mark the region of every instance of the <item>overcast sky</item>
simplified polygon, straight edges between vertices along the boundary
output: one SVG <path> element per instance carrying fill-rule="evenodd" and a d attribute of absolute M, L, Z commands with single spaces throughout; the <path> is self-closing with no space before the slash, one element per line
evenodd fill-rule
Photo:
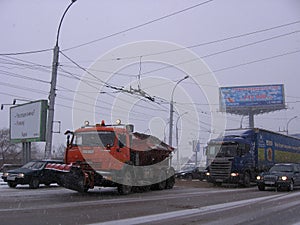
<path fill-rule="evenodd" d="M 116 99 L 120 100 L 124 106 L 126 97 L 131 111 L 123 120 L 135 124 L 138 131 L 152 133 L 162 138 L 166 136 L 169 116 L 169 104 L 172 89 L 175 83 L 187 75 L 181 68 L 164 67 L 164 62 L 153 62 L 146 56 L 158 53 L 150 46 L 136 52 L 129 49 L 128 55 L 117 55 L 119 47 L 150 40 L 165 43 L 165 46 L 180 46 L 201 59 L 201 64 L 211 71 L 219 86 L 255 85 L 270 84 L 284 84 L 287 109 L 262 115 L 255 116 L 255 126 L 277 131 L 286 128 L 288 120 L 295 116 L 299 116 L 289 124 L 289 133 L 300 133 L 300 95 L 299 89 L 300 77 L 300 0 L 254 0 L 242 1 L 238 0 L 186 1 L 177 0 L 151 1 L 142 0 L 122 1 L 77 0 L 68 11 L 63 21 L 59 38 L 60 53 L 55 116 L 55 120 L 61 121 L 61 130 L 74 129 L 73 112 L 74 106 L 85 107 L 74 100 L 80 84 L 87 74 L 85 70 L 91 68 L 109 54 L 112 65 L 127 57 L 134 57 L 134 60 L 114 71 L 105 71 L 106 84 L 113 86 L 106 89 L 100 81 L 94 79 L 93 90 L 80 90 L 81 96 L 98 95 L 93 103 L 96 112 L 91 112 L 96 120 L 112 120 L 110 110 L 122 110 Z M 58 25 L 64 11 L 71 1 L 65 0 L 29 0 L 25 1 L 11 0 L 1 0 L 0 5 L 0 21 L 1 25 L 0 46 L 0 104 L 11 104 L 14 99 L 27 99 L 32 100 L 47 99 L 50 87 L 52 59 Z M 178 114 L 174 116 L 174 127 L 180 115 L 183 122 L 178 125 L 180 131 L 188 129 L 195 120 L 199 129 L 193 127 L 183 146 L 188 148 L 190 140 L 199 138 L 205 144 L 211 130 L 212 118 L 210 104 L 216 104 L 209 101 L 206 91 L 200 88 L 211 84 L 207 83 L 200 84 L 194 79 L 186 79 L 179 84 L 174 95 L 174 100 Z M 155 103 L 144 97 L 118 92 L 114 87 L 129 90 L 129 86 L 136 89 L 139 87 L 151 96 L 155 96 Z M 247 127 L 247 119 L 236 115 L 227 115 L 227 128 L 239 128 L 241 123 Z M 5 105 L 0 118 L 0 128 L 9 127 L 9 106 Z M 64 141 L 63 134 L 54 134 L 54 146 Z M 44 49 L 42 53 L 13 55 L 8 53 L 20 53 Z M 104 76 L 96 74 L 102 69 L 98 68 L 91 73 L 99 78 Z M 151 83 L 155 79 L 161 86 Z M 178 51 L 174 56 L 181 57 Z M 18 104 L 26 103 L 18 100 Z"/>

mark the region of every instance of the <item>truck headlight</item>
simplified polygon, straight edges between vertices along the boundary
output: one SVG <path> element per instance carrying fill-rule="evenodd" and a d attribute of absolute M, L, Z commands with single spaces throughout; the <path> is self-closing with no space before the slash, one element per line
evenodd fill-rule
<path fill-rule="evenodd" d="M 240 175 L 237 173 L 231 173 L 230 176 L 232 177 L 236 177 Z"/>
<path fill-rule="evenodd" d="M 289 178 L 286 176 L 282 176 L 281 175 L 280 180 L 285 181 Z"/>
<path fill-rule="evenodd" d="M 24 178 L 25 175 L 22 173 L 20 173 L 16 176 L 19 178 Z"/>
<path fill-rule="evenodd" d="M 206 174 L 205 172 L 206 176 L 210 176 L 210 172 L 206 172 Z"/>

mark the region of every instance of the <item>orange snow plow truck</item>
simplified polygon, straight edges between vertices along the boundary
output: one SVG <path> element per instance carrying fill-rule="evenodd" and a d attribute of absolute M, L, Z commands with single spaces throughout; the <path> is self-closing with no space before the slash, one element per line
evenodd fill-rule
<path fill-rule="evenodd" d="M 56 171 L 58 184 L 66 188 L 82 192 L 86 192 L 96 186 L 111 187 L 117 187 L 119 194 L 128 194 L 133 191 L 139 191 L 170 189 L 174 187 L 175 181 L 174 174 L 176 173 L 171 165 L 171 158 L 173 150 L 175 149 L 153 136 L 133 131 L 133 125 L 122 125 L 120 121 L 113 125 L 106 125 L 104 121 L 100 122 L 102 123 L 91 126 L 87 121 L 84 126 L 74 132 L 68 130 L 64 133 L 67 135 L 67 146 L 65 151 L 64 164 L 48 164 L 47 169 Z"/>

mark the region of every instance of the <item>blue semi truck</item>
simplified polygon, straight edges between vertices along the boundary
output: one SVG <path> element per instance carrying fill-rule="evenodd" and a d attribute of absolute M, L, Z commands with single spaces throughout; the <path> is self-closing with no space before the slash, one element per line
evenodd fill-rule
<path fill-rule="evenodd" d="M 211 139 L 208 143 L 206 151 L 207 159 L 207 171 L 206 175 L 207 181 L 217 185 L 224 183 L 238 184 L 245 187 L 248 187 L 252 181 L 255 181 L 257 175 L 262 172 L 267 171 L 276 163 L 293 162 L 300 163 L 300 139 L 259 128 L 249 128 L 247 129 L 238 129 L 226 130 L 223 136 L 215 139 Z"/>

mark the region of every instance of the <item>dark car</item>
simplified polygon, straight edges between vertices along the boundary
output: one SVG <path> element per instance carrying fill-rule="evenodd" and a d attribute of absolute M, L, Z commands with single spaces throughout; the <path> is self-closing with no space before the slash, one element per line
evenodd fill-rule
<path fill-rule="evenodd" d="M 52 160 L 38 160 L 34 161 L 31 161 L 19 168 L 5 172 L 3 173 L 2 178 L 5 182 L 7 182 L 9 187 L 15 188 L 18 184 L 23 184 L 21 185 L 29 184 L 29 187 L 34 189 L 39 188 L 39 184 L 44 184 L 48 186 L 53 183 L 56 183 L 55 171 L 47 170 L 45 168 L 48 163 L 62 163 L 62 161 Z"/>
<path fill-rule="evenodd" d="M 294 163 L 279 163 L 270 168 L 271 169 L 267 172 L 262 173 L 258 176 L 257 177 L 257 181 L 258 189 L 261 191 L 265 190 L 266 187 L 274 187 L 280 190 L 281 189 L 286 189 L 293 192 L 294 186 L 300 186 L 300 164 Z"/>
<path fill-rule="evenodd" d="M 204 169 L 199 167 L 194 167 L 196 168 L 184 169 L 180 171 L 175 174 L 175 177 L 179 179 L 185 179 L 189 180 L 196 179 L 202 180 L 205 179 L 205 171 Z"/>

